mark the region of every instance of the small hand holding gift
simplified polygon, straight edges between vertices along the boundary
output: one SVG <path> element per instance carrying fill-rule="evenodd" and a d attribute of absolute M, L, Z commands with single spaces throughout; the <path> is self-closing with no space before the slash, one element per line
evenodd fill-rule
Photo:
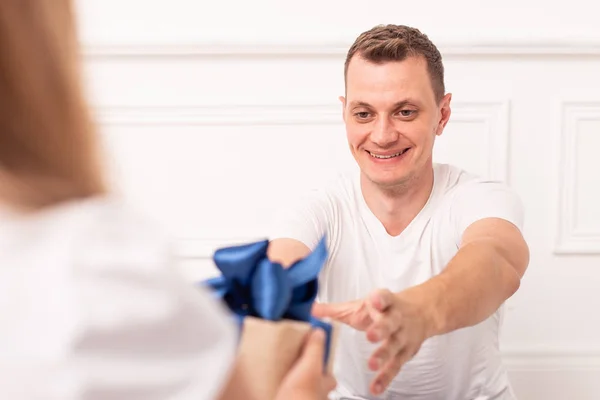
<path fill-rule="evenodd" d="M 213 259 L 222 275 L 204 282 L 218 297 L 222 299 L 233 313 L 239 324 L 241 332 L 241 338 L 238 351 L 239 361 L 254 393 L 249 393 L 248 398 L 271 400 L 275 398 L 277 390 L 285 376 L 299 356 L 306 336 L 314 326 L 322 328 L 326 335 L 326 345 L 324 357 L 324 370 L 330 372 L 332 364 L 333 334 L 333 324 L 311 317 L 311 310 L 318 291 L 318 275 L 328 256 L 324 237 L 313 252 L 303 259 L 286 268 L 269 260 L 267 256 L 268 240 L 220 249 L 215 252 Z"/>

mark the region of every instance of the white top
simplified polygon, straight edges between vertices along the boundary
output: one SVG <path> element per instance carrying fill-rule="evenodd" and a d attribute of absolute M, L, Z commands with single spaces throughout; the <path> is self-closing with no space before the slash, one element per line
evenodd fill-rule
<path fill-rule="evenodd" d="M 106 199 L 96 199 L 67 204 L 28 216 L 3 215 L 0 219 L 0 399 L 101 400 L 214 399 L 228 375 L 234 357 L 236 336 L 234 325 L 225 315 L 224 310 L 204 292 L 178 277 L 166 240 L 153 226 L 134 216 L 116 202 Z"/>
<path fill-rule="evenodd" d="M 464 230 L 474 221 L 487 217 L 503 218 L 522 228 L 524 211 L 519 198 L 507 185 L 478 178 L 452 166 L 436 164 L 434 168 L 434 186 L 428 202 L 418 215 L 400 235 L 392 237 L 369 209 L 362 195 L 358 176 L 343 175 L 332 185 L 302 198 L 297 205 L 286 210 L 277 220 L 269 238 L 295 238 L 313 249 L 323 234 L 327 234 L 330 257 L 320 276 L 319 302 L 342 302 L 363 298 L 376 288 L 384 288 L 399 291 L 423 282 L 440 273 L 456 253 Z M 404 366 L 381 398 L 421 400 L 514 399 L 499 352 L 499 334 L 503 307 L 479 325 L 428 339 L 413 359 Z M 336 357 L 336 377 L 338 381 L 338 395 L 369 399 L 369 384 L 376 373 L 368 369 L 367 360 L 378 345 L 369 343 L 364 333 L 342 326 Z"/>

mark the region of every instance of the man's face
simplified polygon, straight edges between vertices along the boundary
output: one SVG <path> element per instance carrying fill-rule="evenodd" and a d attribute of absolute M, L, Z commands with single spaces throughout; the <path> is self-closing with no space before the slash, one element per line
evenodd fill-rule
<path fill-rule="evenodd" d="M 376 185 L 389 188 L 406 184 L 412 178 L 431 165 L 433 146 L 436 135 L 441 134 L 450 116 L 450 103 L 451 95 L 447 94 L 438 104 L 435 98 L 425 60 L 417 57 L 409 57 L 403 61 L 375 64 L 355 55 L 350 62 L 347 70 L 346 97 L 340 98 L 344 106 L 344 117 L 349 147 L 363 174 Z"/>

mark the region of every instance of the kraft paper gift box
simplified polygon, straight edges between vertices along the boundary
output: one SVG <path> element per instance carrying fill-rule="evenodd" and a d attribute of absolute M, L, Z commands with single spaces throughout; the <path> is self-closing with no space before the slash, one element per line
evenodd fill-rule
<path fill-rule="evenodd" d="M 280 384 L 301 353 L 306 336 L 313 327 L 320 327 L 326 332 L 326 344 L 323 369 L 331 373 L 336 330 L 331 322 L 320 320 L 311 316 L 310 312 L 318 291 L 318 276 L 328 254 L 324 237 L 313 252 L 288 268 L 283 268 L 280 264 L 271 262 L 267 256 L 268 240 L 220 249 L 215 252 L 213 259 L 222 275 L 202 283 L 210 288 L 217 297 L 223 300 L 237 321 L 240 331 L 238 350 L 238 364 L 250 386 L 247 398 L 257 400 L 273 400 Z"/>

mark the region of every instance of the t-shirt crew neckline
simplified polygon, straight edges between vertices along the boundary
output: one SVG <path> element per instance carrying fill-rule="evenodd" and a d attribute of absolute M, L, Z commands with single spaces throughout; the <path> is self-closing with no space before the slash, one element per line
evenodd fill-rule
<path fill-rule="evenodd" d="M 436 198 L 439 191 L 440 181 L 439 170 L 434 166 L 434 173 L 432 189 L 427 201 L 424 206 L 420 211 L 404 230 L 399 234 L 395 236 L 390 235 L 382 224 L 373 213 L 367 204 L 363 194 L 360 182 L 360 173 L 355 175 L 355 188 L 357 196 L 360 214 L 369 231 L 377 238 L 385 241 L 391 245 L 399 245 L 408 237 L 412 236 L 412 232 L 421 229 L 429 220 L 431 216 L 433 200 Z"/>

